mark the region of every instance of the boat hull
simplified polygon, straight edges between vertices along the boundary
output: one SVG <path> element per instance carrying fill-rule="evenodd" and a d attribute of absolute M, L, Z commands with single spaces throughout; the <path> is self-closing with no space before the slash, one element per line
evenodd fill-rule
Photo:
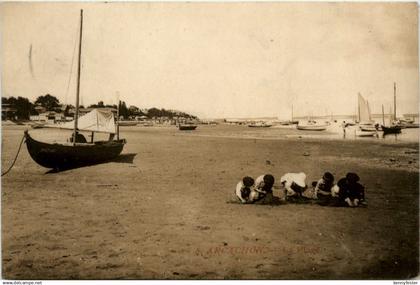
<path fill-rule="evenodd" d="M 126 142 L 125 140 L 96 142 L 92 144 L 78 143 L 74 146 L 70 144 L 68 145 L 55 143 L 53 144 L 37 141 L 31 137 L 27 131 L 25 131 L 26 144 L 29 153 L 31 157 L 35 162 L 44 167 L 54 169 L 68 169 L 83 166 L 96 164 L 108 161 L 116 157 L 121 153 Z"/>
<path fill-rule="evenodd" d="M 327 126 L 309 126 L 301 125 L 297 125 L 297 129 L 299 130 L 312 131 L 323 131 L 327 129 Z"/>
<path fill-rule="evenodd" d="M 122 127 L 129 126 L 135 126 L 139 123 L 135 121 L 119 121 L 118 125 Z"/>
<path fill-rule="evenodd" d="M 393 126 L 389 127 L 382 126 L 382 130 L 384 135 L 389 134 L 397 134 L 401 133 L 401 127 L 397 126 Z"/>
<path fill-rule="evenodd" d="M 397 126 L 403 129 L 406 128 L 419 128 L 419 124 L 413 123 L 406 123 L 402 124 L 398 124 Z"/>
<path fill-rule="evenodd" d="M 248 124 L 248 127 L 259 128 L 267 128 L 273 126 L 269 124 L 258 125 L 254 125 L 250 124 L 249 126 Z"/>
<path fill-rule="evenodd" d="M 405 128 L 419 128 L 419 124 L 417 123 L 418 124 L 414 123 L 409 123 L 411 124 L 407 124 L 406 123 Z"/>
<path fill-rule="evenodd" d="M 194 130 L 198 127 L 195 125 L 180 125 L 179 128 L 179 130 Z"/>
<path fill-rule="evenodd" d="M 376 131 L 370 131 L 360 130 L 356 132 L 356 136 L 361 137 L 373 137 L 378 135 Z"/>
<path fill-rule="evenodd" d="M 373 132 L 377 131 L 377 128 L 373 125 L 360 125 L 360 130 L 362 131 L 369 132 Z"/>

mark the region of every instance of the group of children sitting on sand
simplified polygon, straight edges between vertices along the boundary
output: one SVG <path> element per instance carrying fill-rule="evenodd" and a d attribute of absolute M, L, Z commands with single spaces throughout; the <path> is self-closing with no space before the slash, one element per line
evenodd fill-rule
<path fill-rule="evenodd" d="M 359 183 L 360 177 L 355 173 L 349 173 L 334 184 L 334 176 L 329 172 L 325 172 L 320 180 L 312 182 L 312 189 L 306 185 L 306 173 L 287 173 L 280 178 L 281 187 L 284 191 L 284 196 L 279 200 L 289 201 L 317 200 L 321 205 L 330 206 L 334 206 L 357 207 L 362 205 L 366 205 L 364 189 L 364 186 Z M 257 204 L 272 204 L 278 198 L 273 196 L 273 189 L 275 178 L 270 174 L 260 175 L 255 181 L 252 177 L 246 176 L 237 184 L 235 193 L 240 202 L 246 204 L 254 203 Z"/>

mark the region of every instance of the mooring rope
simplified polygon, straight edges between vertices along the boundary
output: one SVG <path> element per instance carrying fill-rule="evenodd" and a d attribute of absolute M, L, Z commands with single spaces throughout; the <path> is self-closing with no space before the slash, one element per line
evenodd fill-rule
<path fill-rule="evenodd" d="M 25 136 L 23 136 L 21 142 L 20 142 L 18 150 L 14 159 L 10 167 L 3 173 L 0 175 L 2 176 L 6 175 L 12 168 L 14 165 L 20 152 L 22 144 L 25 138 Z"/>

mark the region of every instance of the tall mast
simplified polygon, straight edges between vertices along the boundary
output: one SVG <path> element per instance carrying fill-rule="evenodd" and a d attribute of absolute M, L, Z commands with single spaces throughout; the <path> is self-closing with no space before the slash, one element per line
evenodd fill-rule
<path fill-rule="evenodd" d="M 294 114 L 293 113 L 293 103 L 291 107 L 292 107 L 292 109 L 291 112 L 292 110 L 291 117 L 292 122 L 293 120 Z"/>
<path fill-rule="evenodd" d="M 357 114 L 357 119 L 360 124 L 360 98 L 361 94 L 359 93 L 358 92 L 358 96 L 357 107 L 358 105 Z"/>
<path fill-rule="evenodd" d="M 116 123 L 117 135 L 117 140 L 119 140 L 119 113 L 121 102 L 122 101 L 118 100 L 117 115 Z"/>
<path fill-rule="evenodd" d="M 397 117 L 396 116 L 396 84 L 394 81 L 394 119 L 395 121 Z"/>
<path fill-rule="evenodd" d="M 83 18 L 83 10 L 81 10 L 80 13 L 80 33 L 79 44 L 78 63 L 77 83 L 76 103 L 76 107 L 74 123 L 73 143 L 74 146 L 76 142 L 76 137 L 78 125 L 79 107 L 79 103 L 80 85 L 80 81 L 81 61 L 81 54 L 82 38 Z"/>
<path fill-rule="evenodd" d="M 385 126 L 385 120 L 384 111 L 384 107 L 382 103 L 382 116 L 383 126 Z"/>

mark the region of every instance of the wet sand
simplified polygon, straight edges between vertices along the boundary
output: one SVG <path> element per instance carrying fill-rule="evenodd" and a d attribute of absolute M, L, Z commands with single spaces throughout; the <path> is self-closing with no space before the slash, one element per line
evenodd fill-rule
<path fill-rule="evenodd" d="M 14 169 L 2 179 L 2 271 L 5 279 L 405 279 L 418 275 L 418 198 L 419 184 L 418 143 L 373 142 L 369 140 L 347 141 L 291 138 L 278 140 L 232 137 L 224 137 L 223 133 L 238 132 L 235 126 L 199 126 L 198 132 L 181 132 L 172 127 L 121 127 L 122 135 L 128 142 L 120 158 L 112 162 L 55 173 L 51 173 L 31 160 L 24 144 Z M 271 172 L 278 180 L 284 173 L 303 171 L 308 175 L 308 183 L 319 178 L 327 169 L 338 179 L 350 171 L 357 172 L 366 188 L 368 207 L 359 209 L 324 207 L 315 204 L 245 205 L 230 203 L 236 183 L 245 175 L 256 176 Z M 24 130 L 23 126 L 2 126 L 2 165 L 3 171 L 9 166 L 15 154 Z M 274 194 L 281 195 L 277 187 Z"/>

